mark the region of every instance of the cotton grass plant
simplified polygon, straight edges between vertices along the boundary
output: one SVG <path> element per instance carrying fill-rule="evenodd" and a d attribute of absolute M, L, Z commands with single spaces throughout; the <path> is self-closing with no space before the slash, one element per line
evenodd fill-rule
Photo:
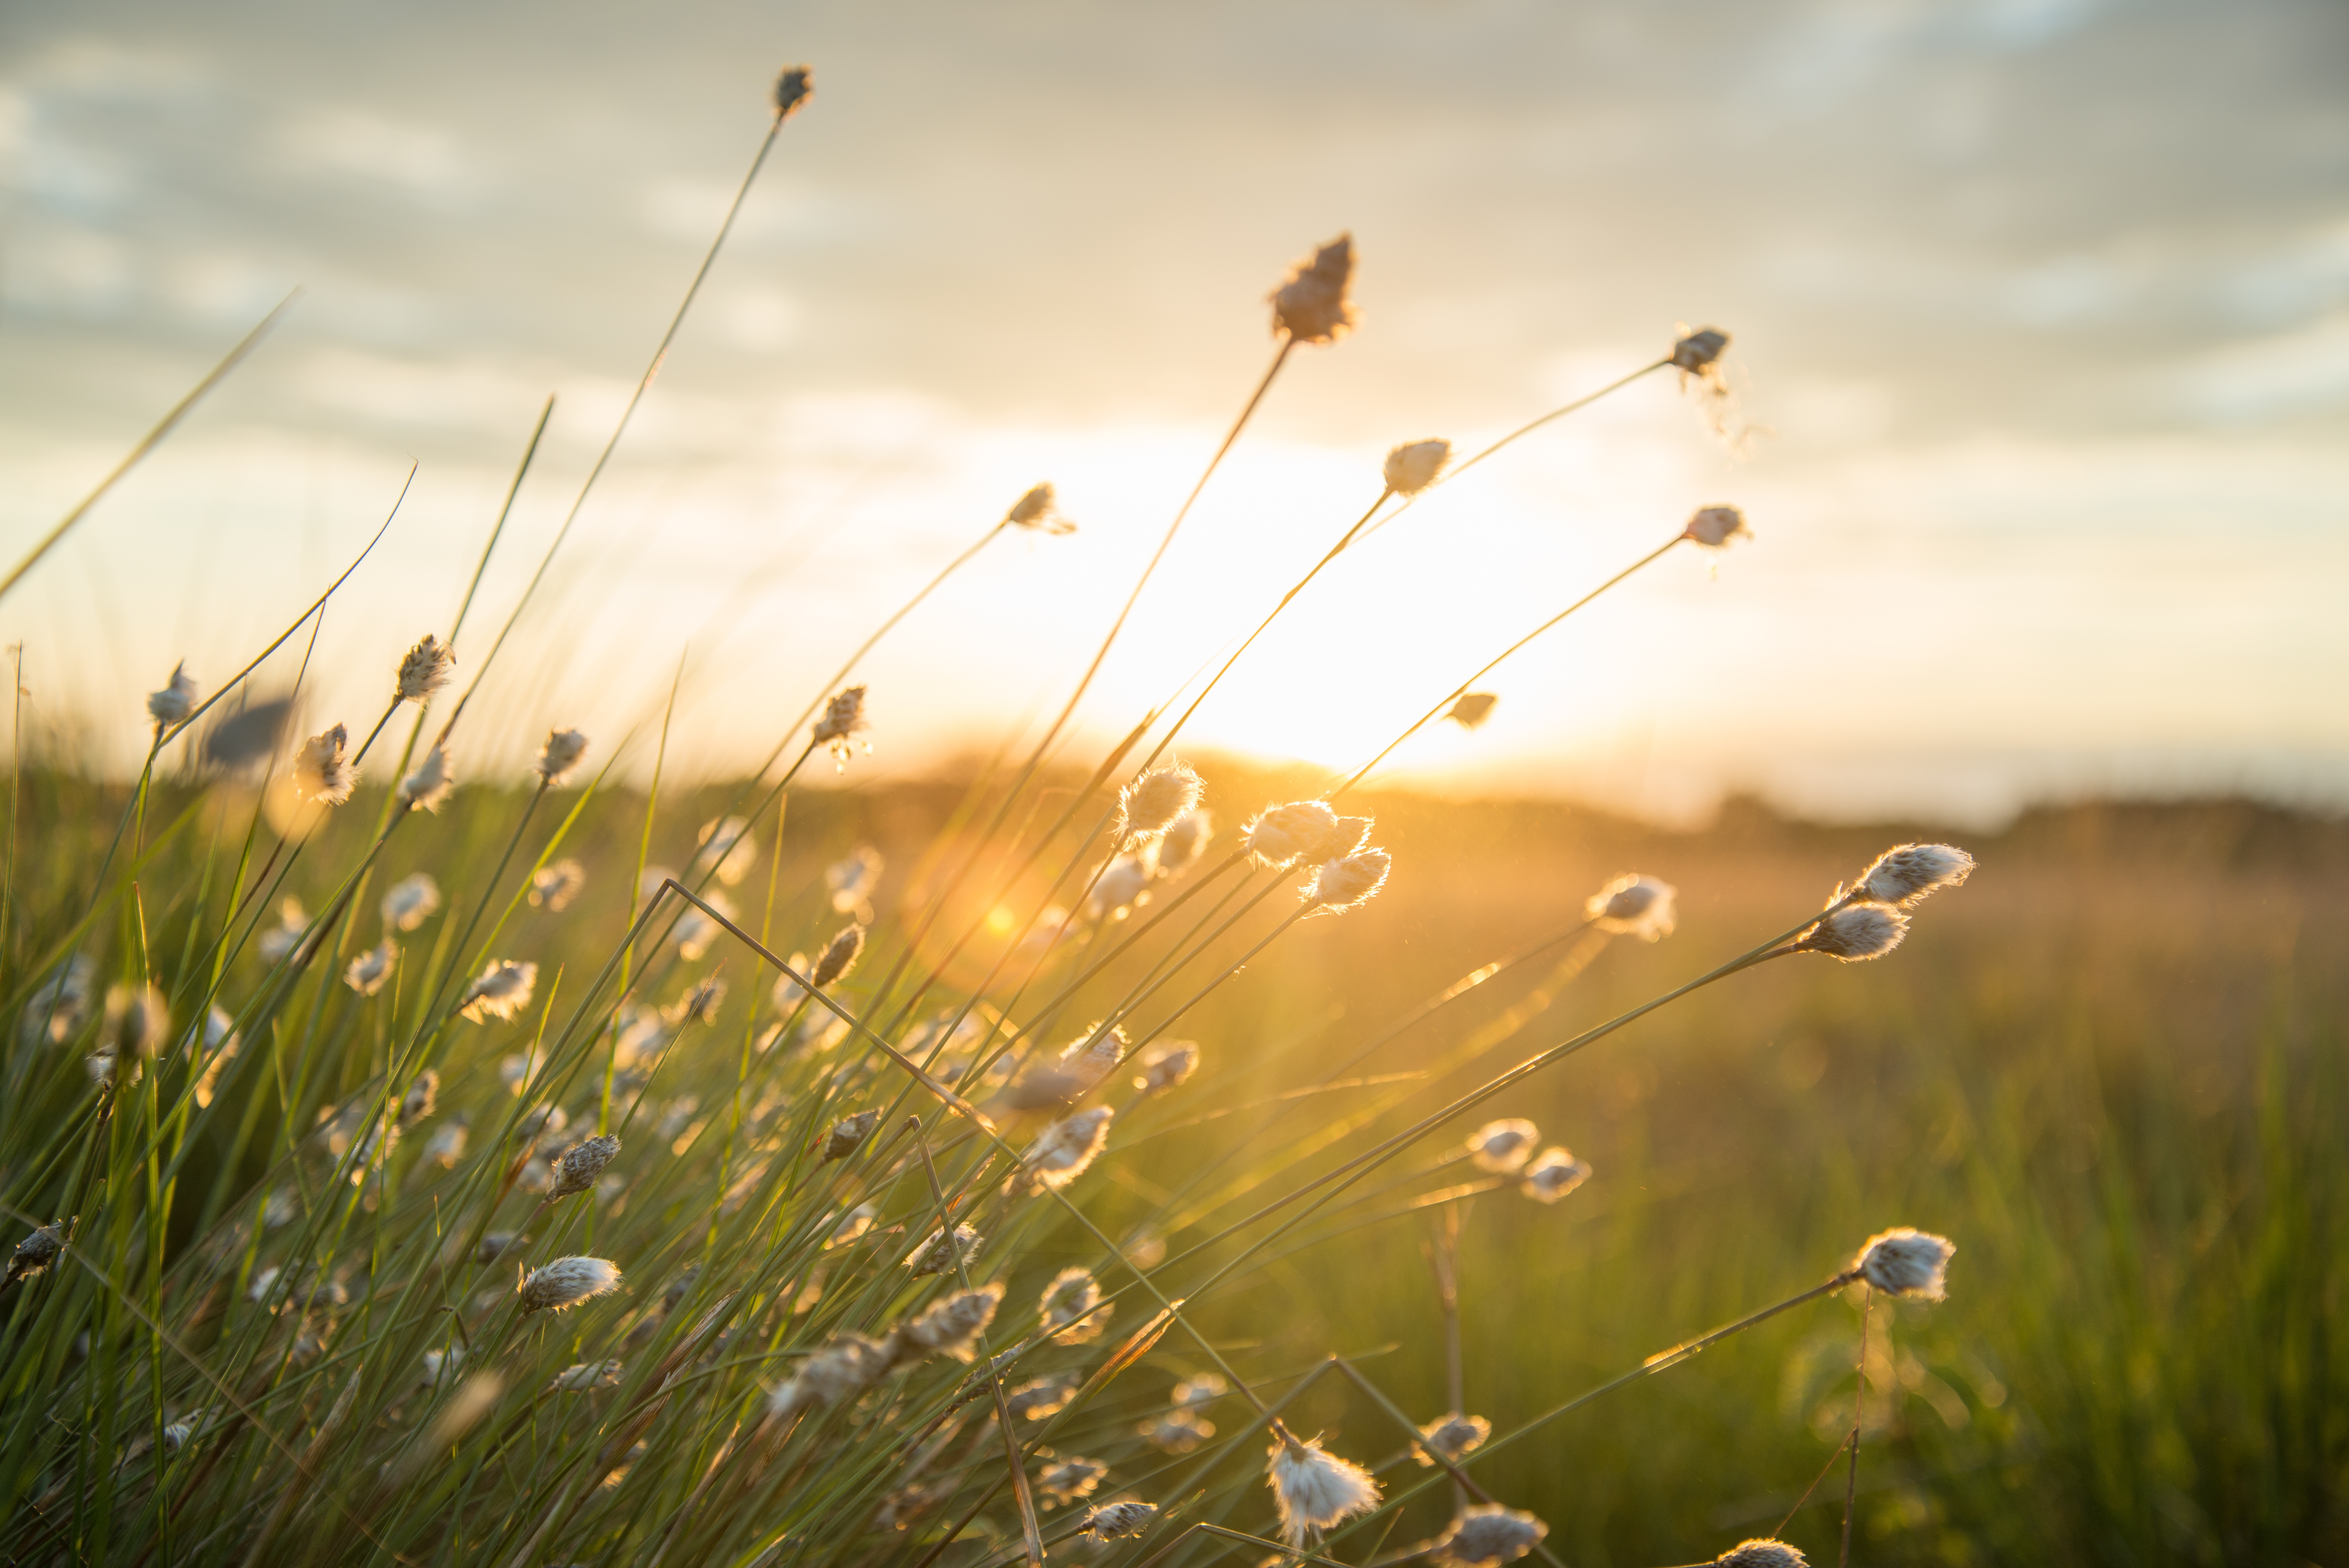
<path fill-rule="evenodd" d="M 1308 920 L 1338 944 L 1413 867 L 1340 804 L 1381 761 L 1442 714 L 1473 730 L 1495 700 L 1469 690 L 1522 645 L 1682 543 L 1719 550 L 1749 532 L 1735 508 L 1711 507 L 1471 675 L 1370 761 L 1307 799 L 1219 800 L 1172 747 L 1207 690 L 1242 668 L 1245 642 L 1177 717 L 1172 696 L 1068 780 L 1069 723 L 1195 501 L 1297 348 L 1330 351 L 1361 325 L 1348 235 L 1300 260 L 1270 295 L 1274 356 L 1040 739 L 973 779 L 938 839 L 903 876 L 865 846 L 803 885 L 786 879 L 792 784 L 817 754 L 846 777 L 890 737 L 888 694 L 856 678 L 864 655 L 999 532 L 1067 532 L 1049 483 L 1035 486 L 851 653 L 709 818 L 668 795 L 659 742 L 639 823 L 619 853 L 586 841 L 580 822 L 652 733 L 592 738 L 551 713 L 525 772 L 497 778 L 458 723 L 523 607 L 482 648 L 464 633 L 480 565 L 454 621 L 392 658 L 391 699 L 356 748 L 344 720 L 200 768 L 193 726 L 260 665 L 204 693 L 183 665 L 124 724 L 149 727 L 148 761 L 93 877 L 36 891 L 40 917 L 10 949 L 0 1177 L 18 1231 L 0 1292 L 0 1477 L 13 1559 L 102 1563 L 762 1563 L 1205 1562 L 1237 1549 L 1319 1563 L 1405 1557 L 1472 1565 L 1544 1557 L 1552 1523 L 1487 1492 L 1478 1468 L 1568 1411 L 1825 1295 L 1855 1290 L 1939 1300 L 1951 1244 L 1887 1231 L 1827 1282 L 1661 1354 L 1513 1428 L 1464 1410 L 1456 1312 L 1452 1410 L 1410 1414 L 1354 1359 L 1253 1378 L 1202 1320 L 1229 1290 L 1330 1222 L 1381 1224 L 1380 1201 L 1444 1206 L 1445 1298 L 1500 1286 L 1464 1274 L 1457 1230 L 1473 1201 L 1567 1204 L 1603 1176 L 1505 1108 L 1519 1085 L 1676 999 L 1783 958 L 1880 958 L 1900 943 L 1920 899 L 1963 882 L 1972 861 L 1947 845 L 1898 846 L 1775 934 L 1634 1008 L 1499 1068 L 1492 1056 L 1540 1013 L 1443 1032 L 1493 978 L 1547 960 L 1540 997 L 1570 985 L 1610 939 L 1671 936 L 1676 890 L 1633 872 L 1589 892 L 1583 919 L 1496 956 L 1362 1042 L 1309 1093 L 1266 1105 L 1236 1099 L 1212 1037 L 1174 1034 L 1245 967 L 1277 966 Z M 1447 439 L 1405 441 L 1365 480 L 1377 499 L 1266 613 L 1259 634 L 1362 536 L 1584 398 L 1455 463 Z M 656 377 L 750 187 L 811 82 L 788 71 L 749 178 L 522 601 L 527 604 Z M 1330 1373 L 1377 1438 L 1302 1429 L 1296 1402 Z M 1215 1161 L 1141 1178 L 1152 1139 L 1204 1125 L 1226 1141 Z M 1728 339 L 1707 329 L 1641 370 L 1712 375 Z M 1357 1084 L 1348 1076 L 1409 1032 L 1415 1071 Z M 243 778 L 285 779 L 300 810 L 272 815 Z M 1479 1081 L 1436 1106 L 1423 1086 L 1455 1071 Z M 1776 1545 L 1751 1541 L 1721 1560 L 1761 1563 Z M 1106 1202 L 1113 1177 L 1149 1198 Z M 651 846 L 690 844 L 668 872 Z"/>

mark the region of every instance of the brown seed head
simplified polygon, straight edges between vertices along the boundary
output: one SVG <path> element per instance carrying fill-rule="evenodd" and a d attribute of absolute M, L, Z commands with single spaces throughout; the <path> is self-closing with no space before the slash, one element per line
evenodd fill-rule
<path fill-rule="evenodd" d="M 1347 294 L 1354 263 L 1350 234 L 1342 234 L 1319 249 L 1309 260 L 1299 263 L 1272 297 L 1275 330 L 1287 333 L 1294 342 L 1315 344 L 1333 342 L 1352 329 L 1359 317 Z"/>

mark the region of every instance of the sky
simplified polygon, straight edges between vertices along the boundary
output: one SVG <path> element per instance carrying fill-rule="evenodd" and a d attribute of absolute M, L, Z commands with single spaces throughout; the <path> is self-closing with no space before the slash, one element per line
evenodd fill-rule
<path fill-rule="evenodd" d="M 258 680 L 301 687 L 305 722 L 372 726 L 408 644 L 450 626 L 544 399 L 555 411 L 457 644 L 478 658 L 562 523 L 765 133 L 775 70 L 806 61 L 816 95 L 783 129 L 669 356 L 490 680 L 455 760 L 461 778 L 511 774 L 550 725 L 580 726 L 641 776 L 667 721 L 667 766 L 713 774 L 763 758 L 857 643 L 1040 480 L 1054 482 L 1073 535 L 996 537 L 867 659 L 876 750 L 858 777 L 895 778 L 999 748 L 1058 709 L 1275 349 L 1264 298 L 1291 263 L 1341 231 L 1357 242 L 1359 330 L 1293 355 L 1166 555 L 1080 708 L 1071 756 L 1088 757 L 1200 681 L 1376 497 L 1388 446 L 1439 435 L 1468 449 L 1659 357 L 1683 325 L 1732 333 L 1726 407 L 1657 373 L 1509 448 L 1346 552 L 1200 707 L 1177 748 L 1357 766 L 1499 650 L 1719 502 L 1744 508 L 1755 536 L 1717 554 L 1674 550 L 1479 682 L 1501 700 L 1481 731 L 1439 726 L 1397 750 L 1381 777 L 1465 795 L 1557 794 L 1684 820 L 1735 789 L 1830 818 L 1908 813 L 1988 822 L 2046 798 L 2231 790 L 2349 806 L 2349 9 L 2316 1 L 1347 0 L 1342 4 L 279 4 L 24 0 L 0 18 L 0 555 L 16 560 L 274 304 L 302 293 L 262 347 L 0 605 L 0 641 L 24 645 L 21 719 L 119 769 L 144 755 L 140 700 L 181 658 L 207 693 L 290 624 L 402 501 L 382 544 Z"/>

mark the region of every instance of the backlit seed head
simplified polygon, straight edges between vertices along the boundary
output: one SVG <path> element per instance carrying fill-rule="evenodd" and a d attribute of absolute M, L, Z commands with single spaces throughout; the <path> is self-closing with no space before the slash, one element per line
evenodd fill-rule
<path fill-rule="evenodd" d="M 1420 1428 L 1421 1439 L 1415 1458 L 1423 1467 L 1433 1468 L 1434 1460 L 1430 1454 L 1455 1462 L 1482 1445 L 1490 1435 L 1490 1422 L 1483 1418 L 1452 1411 Z"/>
<path fill-rule="evenodd" d="M 880 1114 L 878 1109 L 867 1109 L 836 1121 L 829 1131 L 823 1150 L 822 1159 L 825 1163 L 845 1159 L 862 1144 L 876 1126 Z"/>
<path fill-rule="evenodd" d="M 553 1202 L 593 1188 L 597 1179 L 621 1150 L 621 1139 L 611 1134 L 587 1137 L 564 1150 L 555 1161 L 554 1182 L 546 1201 Z"/>
<path fill-rule="evenodd" d="M 1444 718 L 1472 731 L 1481 727 L 1490 717 L 1497 704 L 1498 699 L 1496 694 L 1471 692 L 1461 695 L 1445 714 Z"/>
<path fill-rule="evenodd" d="M 398 955 L 398 948 L 387 937 L 374 947 L 362 952 L 353 958 L 346 969 L 343 976 L 346 985 L 361 995 L 372 996 L 380 991 L 392 972 Z"/>
<path fill-rule="evenodd" d="M 464 995 L 459 1008 L 464 1016 L 478 1023 L 490 1018 L 504 1020 L 512 1018 L 532 999 L 538 966 L 534 962 L 492 960 Z"/>
<path fill-rule="evenodd" d="M 870 1231 L 878 1217 L 878 1210 L 873 1203 L 867 1202 L 856 1205 L 844 1214 L 824 1244 L 827 1250 L 850 1243 L 861 1238 Z"/>
<path fill-rule="evenodd" d="M 444 748 L 435 745 L 421 762 L 399 783 L 398 797 L 406 809 L 436 812 L 453 791 L 455 782 Z"/>
<path fill-rule="evenodd" d="M 1135 1430 L 1153 1447 L 1170 1454 L 1190 1453 L 1213 1437 L 1216 1429 L 1213 1423 L 1189 1410 L 1175 1408 L 1140 1424 Z"/>
<path fill-rule="evenodd" d="M 778 119 L 787 119 L 794 113 L 809 99 L 812 93 L 811 67 L 802 65 L 786 68 L 780 73 L 773 94 L 773 100 Z"/>
<path fill-rule="evenodd" d="M 1800 1551 L 1780 1541 L 1766 1538 L 1744 1541 L 1714 1559 L 1714 1568 L 1808 1568 L 1807 1559 Z"/>
<path fill-rule="evenodd" d="M 1127 1056 L 1131 1045 L 1122 1026 L 1110 1026 L 1105 1031 L 1098 1019 L 1060 1053 L 1058 1067 L 1081 1088 L 1089 1088 L 1098 1083 Z"/>
<path fill-rule="evenodd" d="M 309 919 L 299 899 L 289 897 L 280 902 L 278 922 L 259 934 L 256 945 L 263 961 L 274 964 L 286 957 L 297 947 L 307 928 Z"/>
<path fill-rule="evenodd" d="M 464 1352 L 461 1346 L 427 1350 L 422 1355 L 419 1385 L 428 1389 L 437 1389 L 454 1378 L 464 1359 Z"/>
<path fill-rule="evenodd" d="M 917 1277 L 953 1272 L 960 1265 L 967 1265 L 977 1253 L 984 1238 L 968 1224 L 957 1224 L 949 1236 L 935 1231 L 905 1257 L 904 1266 Z"/>
<path fill-rule="evenodd" d="M 1941 888 L 1962 885 L 1976 865 L 1973 857 L 1962 850 L 1944 844 L 1902 844 L 1884 852 L 1868 868 L 1857 883 L 1857 890 L 1869 901 L 1901 906 L 1912 905 Z"/>
<path fill-rule="evenodd" d="M 623 1363 L 614 1359 L 590 1363 L 575 1363 L 557 1373 L 549 1384 L 549 1392 L 583 1392 L 616 1386 L 622 1378 Z"/>
<path fill-rule="evenodd" d="M 868 845 L 860 848 L 850 856 L 828 867 L 824 872 L 833 907 L 836 913 L 852 913 L 868 902 L 885 870 L 885 860 L 877 850 Z"/>
<path fill-rule="evenodd" d="M 1054 487 L 1047 481 L 1031 487 L 1008 511 L 1003 521 L 1005 524 L 1055 535 L 1064 535 L 1075 531 L 1075 525 L 1057 511 Z"/>
<path fill-rule="evenodd" d="M 816 961 L 811 977 L 815 989 L 824 989 L 847 975 L 861 954 L 865 942 L 865 927 L 852 923 L 837 932 L 830 940 Z"/>
<path fill-rule="evenodd" d="M 1734 539 L 1754 537 L 1742 511 L 1734 506 L 1714 505 L 1701 509 L 1692 515 L 1683 531 L 1683 537 L 1707 548 L 1723 549 Z"/>
<path fill-rule="evenodd" d="M 1113 1308 L 1102 1305 L 1102 1294 L 1094 1275 L 1080 1266 L 1062 1269 L 1044 1290 L 1038 1305 L 1040 1325 L 1056 1344 L 1081 1345 L 1099 1338 L 1105 1330 Z"/>
<path fill-rule="evenodd" d="M 1160 841 L 1158 863 L 1161 874 L 1173 875 L 1187 869 L 1204 855 L 1214 836 L 1214 818 L 1204 806 L 1194 808 L 1171 824 Z"/>
<path fill-rule="evenodd" d="M 1730 342 L 1728 335 L 1717 329 L 1706 328 L 1685 334 L 1676 341 L 1671 359 L 1672 366 L 1685 374 L 1701 374 L 1713 366 Z"/>
<path fill-rule="evenodd" d="M 1340 913 L 1361 906 L 1379 892 L 1387 882 L 1392 858 L 1382 850 L 1371 849 L 1328 861 L 1321 866 L 1313 882 L 1303 891 L 1306 901 L 1316 912 Z"/>
<path fill-rule="evenodd" d="M 1868 1242 L 1853 1265 L 1872 1287 L 1894 1295 L 1934 1301 L 1945 1300 L 1946 1268 L 1956 1248 L 1945 1238 L 1904 1227 L 1883 1232 Z"/>
<path fill-rule="evenodd" d="M 1159 845 L 1155 841 L 1147 841 L 1136 850 L 1115 856 L 1095 880 L 1086 897 L 1086 913 L 1097 921 L 1123 919 L 1134 908 L 1150 901 L 1148 890 L 1157 873 Z"/>
<path fill-rule="evenodd" d="M 864 713 L 867 687 L 862 685 L 844 689 L 832 698 L 812 731 L 813 744 L 828 748 L 836 761 L 836 770 L 844 770 L 844 763 L 854 751 L 854 737 L 870 727 Z M 864 747 L 868 755 L 872 749 L 868 741 Z"/>
<path fill-rule="evenodd" d="M 1134 1081 L 1136 1088 L 1148 1092 L 1159 1092 L 1178 1087 L 1188 1078 L 1199 1065 L 1202 1054 L 1199 1046 L 1191 1042 L 1164 1042 L 1146 1048 L 1139 1058 L 1143 1072 Z"/>
<path fill-rule="evenodd" d="M 1561 1146 L 1546 1150 L 1524 1169 L 1519 1189 L 1527 1196 L 1545 1204 L 1557 1202 L 1588 1179 L 1592 1168 Z"/>
<path fill-rule="evenodd" d="M 453 677 L 454 663 L 453 650 L 429 633 L 409 650 L 396 674 L 398 701 L 422 703 L 445 687 Z"/>
<path fill-rule="evenodd" d="M 1298 263 L 1283 284 L 1271 294 L 1276 332 L 1286 332 L 1293 341 L 1310 344 L 1330 343 L 1342 336 L 1357 324 L 1358 315 L 1347 295 L 1354 262 L 1350 234 L 1343 234 L 1319 248 L 1309 260 Z"/>
<path fill-rule="evenodd" d="M 574 1254 L 552 1261 L 523 1277 L 518 1292 L 523 1311 L 526 1314 L 546 1311 L 558 1312 L 619 1289 L 622 1280 L 621 1270 L 608 1260 Z"/>
<path fill-rule="evenodd" d="M 78 1032 L 88 1017 L 96 981 L 96 965 L 87 954 L 76 953 L 33 987 L 19 1019 L 19 1035 L 28 1044 L 44 1039 L 52 1044 L 62 1044 Z"/>
<path fill-rule="evenodd" d="M 1063 1374 L 1031 1379 L 1006 1391 L 1005 1398 L 1007 1408 L 1013 1418 L 1034 1421 L 1045 1419 L 1064 1408 L 1078 1390 L 1079 1379 L 1071 1375 Z"/>
<path fill-rule="evenodd" d="M 1030 1191 L 1063 1189 L 1082 1173 L 1104 1149 L 1113 1112 L 1109 1107 L 1096 1106 L 1084 1109 L 1046 1128 L 1025 1153 L 1023 1175 Z"/>
<path fill-rule="evenodd" d="M 1464 1143 L 1475 1166 L 1495 1173 L 1514 1173 L 1525 1165 L 1537 1145 L 1539 1134 L 1535 1123 L 1524 1119 L 1499 1119 L 1484 1125 L 1469 1135 Z"/>
<path fill-rule="evenodd" d="M 1186 764 L 1176 759 L 1153 769 L 1133 780 L 1120 793 L 1118 834 L 1129 847 L 1145 840 L 1155 839 L 1199 804 L 1205 786 L 1198 774 Z"/>
<path fill-rule="evenodd" d="M 1081 1532 L 1096 1542 L 1104 1542 L 1136 1535 L 1146 1529 L 1158 1511 L 1155 1505 L 1134 1501 L 1121 1501 L 1088 1509 Z"/>
<path fill-rule="evenodd" d="M 768 1402 L 771 1416 L 786 1417 L 799 1409 L 847 1402 L 885 1376 L 895 1358 L 892 1346 L 853 1332 L 837 1336 L 803 1359 L 795 1376 L 776 1389 Z"/>
<path fill-rule="evenodd" d="M 1275 1495 L 1283 1538 L 1293 1547 L 1303 1546 L 1333 1525 L 1374 1508 L 1381 1496 L 1378 1483 L 1365 1469 L 1325 1451 L 1318 1440 L 1302 1441 L 1290 1437 L 1277 1438 L 1269 1452 L 1268 1478 Z"/>
<path fill-rule="evenodd" d="M 1651 943 L 1674 931 L 1676 917 L 1676 888 L 1658 879 L 1627 872 L 1604 885 L 1586 903 L 1586 911 L 1593 924 L 1604 932 L 1638 936 Z"/>
<path fill-rule="evenodd" d="M 1397 446 L 1389 452 L 1382 466 L 1385 485 L 1398 495 L 1414 496 L 1434 482 L 1451 456 L 1451 443 L 1444 438 L 1433 438 Z"/>
<path fill-rule="evenodd" d="M 62 1222 L 53 1222 L 34 1229 L 13 1251 L 6 1271 L 5 1280 L 12 1283 L 43 1273 L 61 1253 L 64 1244 Z"/>
<path fill-rule="evenodd" d="M 1857 903 L 1837 910 L 1818 922 L 1794 944 L 1794 951 L 1819 953 L 1844 962 L 1864 961 L 1882 956 L 1899 945 L 1906 934 L 1909 917 L 1893 906 L 1877 903 Z"/>
<path fill-rule="evenodd" d="M 302 796 L 322 805 L 337 806 L 347 801 L 357 782 L 357 770 L 347 757 L 348 735 L 346 726 L 339 724 L 307 739 L 294 762 L 293 776 L 295 788 Z"/>
<path fill-rule="evenodd" d="M 1483 1568 L 1516 1560 L 1527 1554 L 1549 1532 L 1546 1523 L 1529 1512 L 1490 1503 L 1469 1505 L 1445 1533 L 1435 1553 L 1437 1562 L 1457 1568 Z"/>
<path fill-rule="evenodd" d="M 720 883 L 730 887 L 740 885 L 757 863 L 759 848 L 751 821 L 740 816 L 728 816 L 705 823 L 700 830 L 693 866 L 696 870 L 708 869 Z"/>
<path fill-rule="evenodd" d="M 198 695 L 197 684 L 187 674 L 183 661 L 177 665 L 164 687 L 149 695 L 146 700 L 146 711 L 158 726 L 167 727 L 182 723 L 193 710 Z"/>
<path fill-rule="evenodd" d="M 991 1325 L 1005 1289 L 999 1281 L 977 1289 L 957 1292 L 936 1303 L 904 1326 L 904 1340 L 924 1351 L 944 1355 L 966 1364 L 976 1357 L 978 1337 Z"/>
<path fill-rule="evenodd" d="M 436 882 L 429 873 L 419 872 L 393 883 L 386 892 L 380 904 L 380 913 L 386 927 L 403 932 L 414 931 L 441 906 L 441 895 Z"/>
<path fill-rule="evenodd" d="M 672 1004 L 660 1011 L 657 1016 L 670 1026 L 680 1028 L 690 1024 L 707 1024 L 715 1022 L 722 1007 L 728 990 L 727 983 L 722 976 L 713 975 L 701 978 Z"/>
<path fill-rule="evenodd" d="M 1053 1502 L 1064 1504 L 1092 1494 L 1106 1474 L 1107 1467 L 1098 1460 L 1072 1456 L 1051 1463 L 1040 1472 L 1037 1483 L 1038 1491 Z"/>
<path fill-rule="evenodd" d="M 402 1098 L 398 1113 L 398 1122 L 404 1127 L 410 1127 L 430 1117 L 436 1109 L 440 1079 L 439 1073 L 429 1067 L 419 1074 Z"/>
<path fill-rule="evenodd" d="M 585 869 L 577 860 L 566 858 L 533 871 L 530 883 L 529 901 L 533 907 L 544 907 L 554 913 L 564 911 L 583 889 L 585 880 Z"/>
<path fill-rule="evenodd" d="M 145 1057 L 158 1053 L 171 1030 L 171 1018 L 167 1001 L 160 991 L 150 984 L 133 987 L 119 985 L 109 987 L 104 1003 L 102 1048 L 109 1048 L 124 1057 Z"/>
<path fill-rule="evenodd" d="M 559 784 L 577 767 L 589 748 L 589 739 L 582 731 L 575 729 L 552 729 L 540 749 L 534 766 L 535 772 L 548 785 Z"/>
<path fill-rule="evenodd" d="M 1218 1374 L 1206 1373 L 1176 1382 L 1170 1394 L 1172 1404 L 1180 1408 L 1195 1410 L 1203 1408 L 1228 1394 L 1229 1387 L 1226 1379 Z"/>
<path fill-rule="evenodd" d="M 1327 841 L 1337 831 L 1338 815 L 1331 808 L 1320 800 L 1301 800 L 1268 808 L 1241 830 L 1244 849 L 1265 866 L 1278 866 L 1292 863 Z"/>
<path fill-rule="evenodd" d="M 1339 816 L 1320 841 L 1307 851 L 1303 859 L 1307 864 L 1320 864 L 1361 852 L 1366 848 L 1375 820 L 1367 816 Z"/>

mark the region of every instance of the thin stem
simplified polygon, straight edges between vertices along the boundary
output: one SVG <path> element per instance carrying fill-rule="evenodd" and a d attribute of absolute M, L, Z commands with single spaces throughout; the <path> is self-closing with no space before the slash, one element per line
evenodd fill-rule
<path fill-rule="evenodd" d="M 1854 1420 L 1849 1439 L 1850 1457 L 1841 1533 L 1839 1568 L 1847 1568 L 1850 1561 L 1858 1458 L 1861 1441 L 1867 1380 L 1868 1335 L 1872 1315 L 1872 1290 L 1863 1278 L 1861 1304 L 1862 1322 L 1857 1376 Z"/>

